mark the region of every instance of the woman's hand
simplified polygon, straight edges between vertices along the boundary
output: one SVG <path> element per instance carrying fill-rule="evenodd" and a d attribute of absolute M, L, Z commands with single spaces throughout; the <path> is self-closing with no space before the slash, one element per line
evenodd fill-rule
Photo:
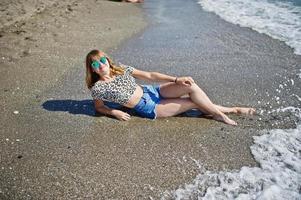
<path fill-rule="evenodd" d="M 194 84 L 194 81 L 192 77 L 178 77 L 176 80 L 176 84 L 184 85 L 188 86 L 192 86 L 190 85 Z"/>
<path fill-rule="evenodd" d="M 118 119 L 124 121 L 128 121 L 130 119 L 130 115 L 128 113 L 118 110 L 114 110 L 114 116 Z"/>

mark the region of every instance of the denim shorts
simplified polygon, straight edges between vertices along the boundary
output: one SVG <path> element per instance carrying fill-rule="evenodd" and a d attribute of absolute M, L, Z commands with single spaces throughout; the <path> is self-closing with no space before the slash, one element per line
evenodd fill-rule
<path fill-rule="evenodd" d="M 157 105 L 163 97 L 160 94 L 160 87 L 158 86 L 146 85 L 142 85 L 143 93 L 143 95 L 140 100 L 138 104 L 134 107 L 134 111 L 140 116 L 146 118 L 152 119 L 156 119 L 156 110 L 155 110 Z"/>

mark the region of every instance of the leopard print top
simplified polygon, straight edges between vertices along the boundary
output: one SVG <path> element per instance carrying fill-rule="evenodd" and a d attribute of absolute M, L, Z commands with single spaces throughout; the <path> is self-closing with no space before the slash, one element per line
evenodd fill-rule
<path fill-rule="evenodd" d="M 93 99 L 99 99 L 105 101 L 113 102 L 122 105 L 126 104 L 134 93 L 137 86 L 135 79 L 132 75 L 134 68 L 130 66 L 123 65 L 121 66 L 125 69 L 123 75 L 117 75 L 113 81 L 109 82 L 97 81 L 91 89 L 91 95 Z"/>

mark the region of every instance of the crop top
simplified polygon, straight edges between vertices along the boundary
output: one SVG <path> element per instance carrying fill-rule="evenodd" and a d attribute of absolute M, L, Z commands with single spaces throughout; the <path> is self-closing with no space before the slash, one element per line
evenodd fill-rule
<path fill-rule="evenodd" d="M 121 65 L 124 69 L 124 74 L 122 75 L 117 75 L 113 81 L 107 82 L 101 81 L 97 81 L 91 89 L 91 95 L 93 99 L 99 99 L 105 101 L 113 102 L 122 105 L 126 104 L 130 99 L 134 93 L 137 86 L 135 79 L 132 75 L 134 68 L 130 66 L 125 65 Z"/>

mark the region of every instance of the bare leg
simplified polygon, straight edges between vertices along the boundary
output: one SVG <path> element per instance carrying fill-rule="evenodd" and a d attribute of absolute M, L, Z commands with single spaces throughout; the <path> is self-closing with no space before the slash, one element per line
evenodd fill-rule
<path fill-rule="evenodd" d="M 165 117 L 174 116 L 187 111 L 191 109 L 196 109 L 199 107 L 194 103 L 193 103 L 189 97 L 185 98 L 170 98 L 162 100 L 161 101 L 159 105 L 157 107 L 157 117 Z M 215 105 L 220 111 L 224 113 L 228 113 L 241 114 L 238 110 L 244 109 L 249 111 L 255 109 L 250 108 L 230 107 L 226 107 L 218 105 Z M 250 114 L 252 113 L 247 113 Z"/>
<path fill-rule="evenodd" d="M 242 107 L 227 107 L 219 105 L 216 105 L 215 103 L 215 105 L 221 112 L 226 113 L 242 114 L 253 115 L 255 113 L 255 109 L 254 108 Z"/>
<path fill-rule="evenodd" d="M 198 108 L 198 106 L 194 103 L 193 103 L 189 97 L 187 98 L 174 98 L 164 99 L 159 102 L 161 103 L 157 105 L 156 109 L 156 113 L 158 118 L 164 117 L 168 117 L 177 115 L 187 111 L 191 109 Z"/>
<path fill-rule="evenodd" d="M 237 114 L 237 111 L 235 107 L 227 107 L 219 105 L 213 104 L 215 105 L 217 109 L 226 114 L 227 113 L 232 113 Z"/>
<path fill-rule="evenodd" d="M 202 111 L 203 113 L 212 115 L 213 119 L 224 122 L 224 123 L 232 125 L 237 125 L 237 123 L 228 117 L 215 106 L 204 92 L 195 84 L 191 86 L 178 85 L 173 83 L 167 83 L 169 84 L 165 84 L 161 85 L 160 90 L 161 95 L 166 98 L 177 98 L 184 95 L 188 94 L 192 102 L 196 105 L 198 109 Z"/>
<path fill-rule="evenodd" d="M 161 90 L 160 92 L 163 97 L 170 98 L 177 98 L 185 96 L 189 97 L 189 95 L 187 91 L 186 90 L 176 89 L 177 85 L 173 83 L 167 83 L 161 85 Z M 227 114 L 225 113 L 243 114 L 252 115 L 255 113 L 255 109 L 254 108 L 246 107 L 227 107 L 219 105 L 214 104 L 218 110 L 222 111 L 220 112 Z M 173 90 L 171 94 L 170 90 Z M 167 91 L 166 93 L 166 88 L 168 88 Z"/>

